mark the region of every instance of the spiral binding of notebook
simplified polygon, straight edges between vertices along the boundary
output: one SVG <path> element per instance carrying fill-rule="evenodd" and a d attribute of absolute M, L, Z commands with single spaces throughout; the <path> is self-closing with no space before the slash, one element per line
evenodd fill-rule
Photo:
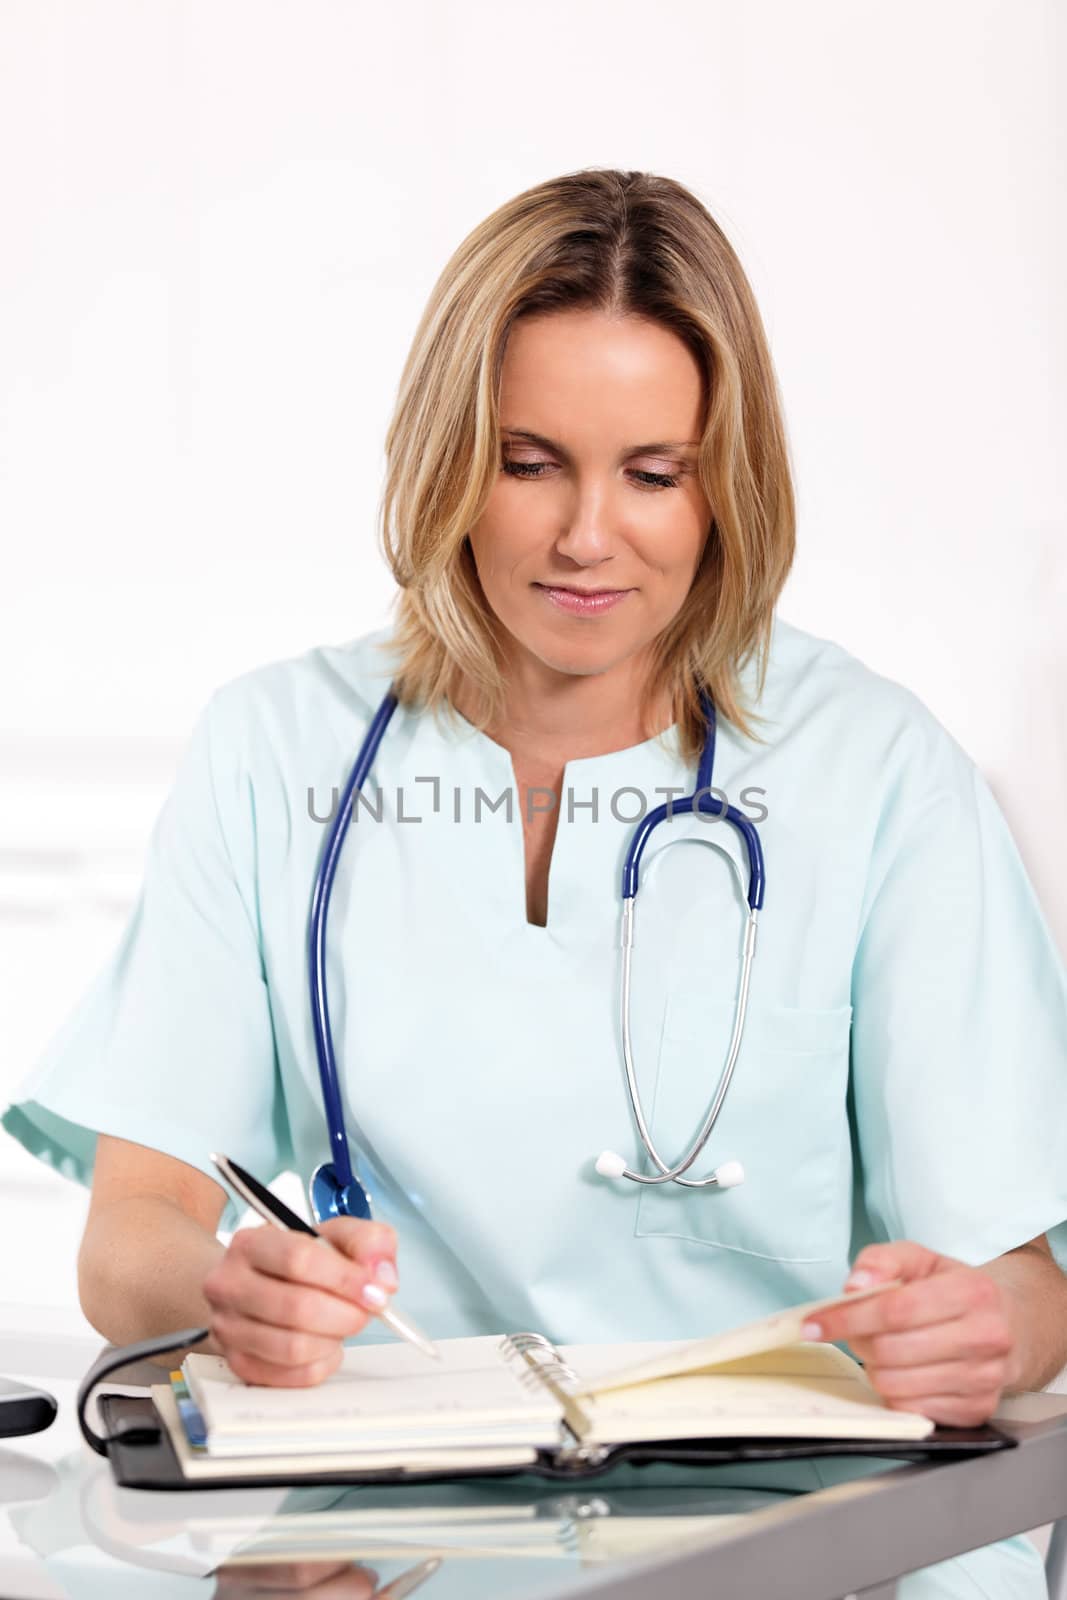
<path fill-rule="evenodd" d="M 590 1420 L 576 1399 L 567 1390 L 566 1383 L 580 1383 L 578 1376 L 547 1338 L 537 1333 L 522 1332 L 505 1335 L 499 1345 L 507 1361 L 516 1361 L 521 1365 L 517 1375 L 525 1387 L 545 1386 L 560 1406 L 564 1425 L 575 1441 L 574 1446 L 562 1446 L 556 1458 L 559 1463 L 598 1461 L 608 1454 L 605 1448 L 586 1444 L 591 1429 Z"/>
<path fill-rule="evenodd" d="M 500 1348 L 504 1351 L 505 1359 L 522 1363 L 518 1376 L 525 1386 L 535 1388 L 543 1382 L 542 1374 L 547 1372 L 557 1381 L 579 1383 L 578 1375 L 563 1359 L 549 1340 L 541 1334 L 523 1332 L 505 1335 L 500 1342 Z"/>

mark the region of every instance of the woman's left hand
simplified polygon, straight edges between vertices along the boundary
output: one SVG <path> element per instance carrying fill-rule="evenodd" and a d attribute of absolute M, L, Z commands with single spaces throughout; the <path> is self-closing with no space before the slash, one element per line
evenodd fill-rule
<path fill-rule="evenodd" d="M 803 1331 L 802 1337 L 846 1342 L 864 1366 L 866 1376 L 891 1408 L 918 1412 L 940 1423 L 962 1427 L 980 1425 L 994 1413 L 1003 1391 L 1019 1385 L 1022 1369 L 1016 1308 L 1007 1289 L 985 1272 L 907 1240 L 866 1247 L 855 1260 L 846 1288 L 858 1288 L 899 1277 L 904 1285 L 856 1303 L 816 1312 L 818 1332 Z"/>

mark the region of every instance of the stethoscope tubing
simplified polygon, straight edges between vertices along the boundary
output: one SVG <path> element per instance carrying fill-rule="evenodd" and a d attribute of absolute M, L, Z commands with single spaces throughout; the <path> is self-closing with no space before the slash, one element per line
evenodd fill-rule
<path fill-rule="evenodd" d="M 623 964 L 621 1013 L 624 1065 L 632 1113 L 643 1145 L 650 1158 L 659 1169 L 659 1175 L 641 1174 L 627 1167 L 621 1175 L 641 1184 L 654 1185 L 674 1181 L 684 1187 L 703 1188 L 719 1182 L 716 1174 L 697 1180 L 681 1177 L 699 1156 L 715 1125 L 731 1080 L 742 1040 L 747 1007 L 751 970 L 755 949 L 758 909 L 751 907 L 746 923 L 742 969 L 735 1006 L 731 1038 L 726 1061 L 711 1105 L 703 1123 L 687 1154 L 672 1167 L 659 1155 L 643 1115 L 632 1054 L 629 1019 L 630 1007 L 631 958 L 635 917 L 634 900 L 630 899 L 624 905 Z"/>
<path fill-rule="evenodd" d="M 326 980 L 326 931 L 328 907 L 339 857 L 350 822 L 355 793 L 362 789 L 399 698 L 389 689 L 373 719 L 339 801 L 316 876 L 311 903 L 308 940 L 309 988 L 313 1028 L 332 1162 L 339 1182 L 346 1189 L 354 1180 L 330 1024 Z"/>
<path fill-rule="evenodd" d="M 716 1175 L 694 1180 L 681 1176 L 695 1163 L 716 1123 L 734 1071 L 744 1030 L 758 917 L 764 901 L 765 869 L 761 843 L 754 823 L 711 792 L 716 740 L 716 711 L 708 693 L 700 691 L 707 730 L 693 794 L 653 808 L 635 827 L 622 872 L 622 1037 L 627 1093 L 641 1142 L 659 1172 L 645 1175 L 627 1167 L 620 1175 L 645 1185 L 672 1182 L 695 1189 L 717 1183 Z M 657 1151 L 641 1107 L 630 1034 L 631 961 L 641 858 L 651 833 L 665 819 L 694 812 L 715 812 L 734 827 L 745 845 L 748 862 L 748 915 L 730 1046 L 714 1099 L 688 1152 L 672 1166 Z M 373 718 L 339 800 L 321 856 L 312 893 L 307 946 L 310 1009 L 332 1163 L 318 1169 L 312 1181 L 312 1194 L 320 1174 L 326 1172 L 341 1196 L 356 1188 L 365 1202 L 368 1198 L 353 1171 L 330 1023 L 326 973 L 326 931 L 328 907 L 341 850 L 350 824 L 355 797 L 367 778 L 399 699 L 390 687 Z"/>

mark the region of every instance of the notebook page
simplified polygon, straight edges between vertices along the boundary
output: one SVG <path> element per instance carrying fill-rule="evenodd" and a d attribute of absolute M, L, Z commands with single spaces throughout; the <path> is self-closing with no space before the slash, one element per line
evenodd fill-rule
<path fill-rule="evenodd" d="M 868 1298 L 902 1285 L 899 1279 L 846 1294 L 842 1293 L 786 1308 L 757 1321 L 696 1341 L 669 1341 L 641 1352 L 640 1346 L 565 1346 L 560 1352 L 584 1380 L 572 1390 L 579 1396 L 691 1372 L 801 1341 L 801 1327 L 806 1320 L 825 1307 Z M 568 1350 L 583 1352 L 571 1361 Z M 582 1358 L 590 1365 L 583 1368 Z"/>
<path fill-rule="evenodd" d="M 506 1360 L 497 1335 L 440 1341 L 441 1362 L 430 1362 L 422 1353 L 403 1342 L 346 1347 L 341 1368 L 315 1387 L 291 1388 L 245 1384 L 220 1356 L 191 1353 L 181 1365 L 191 1392 L 208 1426 L 209 1448 L 233 1450 L 239 1443 L 253 1453 L 286 1441 L 294 1448 L 336 1447 L 339 1439 L 377 1446 L 391 1439 L 405 1443 L 444 1444 L 452 1433 L 464 1444 L 476 1443 L 480 1431 L 499 1436 L 503 1430 L 512 1443 L 558 1443 L 560 1407 L 544 1387 L 523 1382 L 515 1365 Z"/>
<path fill-rule="evenodd" d="M 150 1393 L 173 1444 L 184 1477 L 208 1482 L 221 1477 L 292 1476 L 296 1482 L 303 1473 L 314 1476 L 341 1472 L 401 1470 L 410 1473 L 515 1467 L 531 1464 L 538 1458 L 536 1448 L 499 1446 L 458 1450 L 448 1449 L 388 1451 L 334 1450 L 317 1454 L 257 1454 L 244 1457 L 219 1458 L 191 1448 L 182 1425 L 170 1385 L 151 1386 Z"/>
<path fill-rule="evenodd" d="M 855 1361 L 830 1343 L 802 1343 L 758 1353 L 703 1372 L 689 1373 L 599 1392 L 581 1402 L 591 1418 L 591 1441 L 600 1444 L 659 1439 L 767 1436 L 909 1439 L 925 1438 L 936 1424 L 924 1415 L 889 1408 Z"/>

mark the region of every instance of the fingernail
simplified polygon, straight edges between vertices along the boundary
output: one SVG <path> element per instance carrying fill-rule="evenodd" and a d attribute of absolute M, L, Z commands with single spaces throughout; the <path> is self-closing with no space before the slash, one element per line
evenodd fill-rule
<path fill-rule="evenodd" d="M 368 1307 L 375 1310 L 380 1310 L 387 1304 L 388 1296 L 383 1289 L 372 1283 L 365 1283 L 358 1298 Z"/>
<path fill-rule="evenodd" d="M 823 1330 L 821 1324 L 814 1321 L 808 1321 L 803 1324 L 801 1328 L 801 1338 L 805 1340 L 814 1341 L 822 1340 Z"/>
<path fill-rule="evenodd" d="M 845 1282 L 844 1289 L 857 1288 L 862 1288 L 872 1285 L 875 1281 L 874 1274 L 864 1269 L 860 1269 L 851 1273 Z"/>
<path fill-rule="evenodd" d="M 377 1263 L 375 1270 L 375 1275 L 378 1281 L 389 1289 L 396 1289 L 398 1285 L 398 1277 L 395 1266 L 390 1260 L 384 1259 Z"/>

